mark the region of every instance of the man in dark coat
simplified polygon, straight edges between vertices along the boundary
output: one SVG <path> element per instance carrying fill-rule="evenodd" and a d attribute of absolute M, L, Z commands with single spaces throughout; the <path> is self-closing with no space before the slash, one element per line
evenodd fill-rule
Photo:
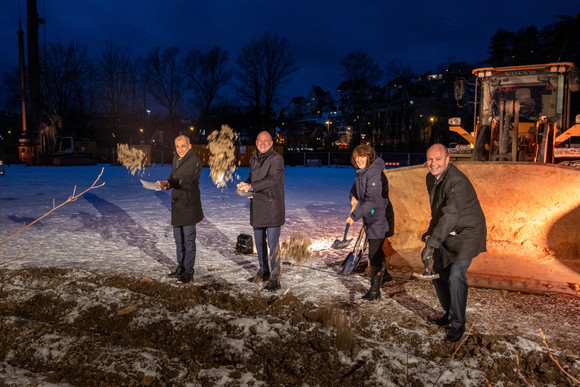
<path fill-rule="evenodd" d="M 194 273 L 194 266 L 196 255 L 196 226 L 204 217 L 200 198 L 199 181 L 202 167 L 202 163 L 194 152 L 189 138 L 181 134 L 175 140 L 175 152 L 172 164 L 172 172 L 167 180 L 157 182 L 162 189 L 172 189 L 171 216 L 176 246 L 178 267 L 167 276 L 173 278 L 177 277 L 178 281 L 185 283 L 192 281 Z"/>
<path fill-rule="evenodd" d="M 427 166 L 430 172 L 425 178 L 431 205 L 431 219 L 428 230 L 422 237 L 426 244 L 421 254 L 423 261 L 433 260 L 433 270 L 440 275 L 433 283 L 445 315 L 439 319 L 428 322 L 441 326 L 451 326 L 445 338 L 446 342 L 455 342 L 461 339 L 465 330 L 465 314 L 468 291 L 466 273 L 473 259 L 482 252 L 486 251 L 486 221 L 475 190 L 467 177 L 454 165 L 449 164 L 450 159 L 446 147 L 437 143 L 427 150 Z"/>
<path fill-rule="evenodd" d="M 284 182 L 284 160 L 273 148 L 273 141 L 271 136 L 266 130 L 258 134 L 256 142 L 256 150 L 251 154 L 249 176 L 247 180 L 238 184 L 238 189 L 245 192 L 251 192 L 250 213 L 250 222 L 254 230 L 254 235 L 259 264 L 259 272 L 248 280 L 252 282 L 268 281 L 264 289 L 271 291 L 279 289 L 281 276 L 280 269 L 280 255 L 279 240 L 281 228 L 285 221 Z M 270 260 L 268 261 L 268 247 Z"/>

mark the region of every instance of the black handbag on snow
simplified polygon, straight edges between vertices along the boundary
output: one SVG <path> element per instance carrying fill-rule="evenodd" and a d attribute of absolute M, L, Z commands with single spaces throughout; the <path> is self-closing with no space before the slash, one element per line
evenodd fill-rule
<path fill-rule="evenodd" d="M 253 237 L 247 234 L 239 234 L 237 238 L 236 251 L 237 253 L 242 254 L 252 254 L 253 252 Z"/>

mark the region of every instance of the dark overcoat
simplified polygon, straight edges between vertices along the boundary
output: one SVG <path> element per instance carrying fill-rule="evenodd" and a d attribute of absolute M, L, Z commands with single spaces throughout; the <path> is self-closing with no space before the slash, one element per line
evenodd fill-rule
<path fill-rule="evenodd" d="M 250 184 L 254 194 L 250 201 L 250 224 L 254 227 L 278 227 L 285 223 L 284 177 L 284 162 L 282 156 L 271 148 L 262 155 L 255 149 L 250 158 L 250 169 L 249 178 L 245 181 Z"/>
<path fill-rule="evenodd" d="M 369 239 L 381 239 L 392 235 L 391 229 L 394 228 L 394 217 L 392 205 L 390 203 L 388 193 L 388 181 L 384 171 L 384 162 L 381 158 L 377 158 L 369 167 L 362 170 L 358 170 L 350 194 L 350 198 L 355 197 L 358 201 L 358 205 L 350 216 L 356 221 L 362 218 L 365 231 Z"/>
<path fill-rule="evenodd" d="M 174 226 L 190 226 L 199 223 L 204 217 L 201 204 L 199 183 L 202 166 L 201 162 L 193 150 L 191 148 L 181 160 L 175 152 L 172 164 L 172 171 L 168 179 L 169 185 L 172 190 L 171 217 L 171 224 Z"/>
<path fill-rule="evenodd" d="M 426 183 L 431 205 L 431 220 L 426 235 L 430 236 L 427 241 L 427 245 L 434 248 L 440 248 L 444 267 L 457 260 L 472 259 L 482 252 L 486 251 L 486 239 L 487 233 L 486 220 L 475 190 L 468 178 L 456 166 L 450 164 L 437 180 L 430 172 L 426 177 Z"/>

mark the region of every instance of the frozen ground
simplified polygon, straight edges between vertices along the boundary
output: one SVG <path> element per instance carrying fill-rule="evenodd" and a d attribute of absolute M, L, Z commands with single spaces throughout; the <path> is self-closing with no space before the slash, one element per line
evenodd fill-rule
<path fill-rule="evenodd" d="M 467 314 L 469 335 L 463 344 L 444 344 L 444 330 L 430 327 L 425 320 L 440 313 L 434 290 L 430 283 L 396 280 L 384 286 L 382 300 L 366 304 L 358 300 L 368 288 L 368 278 L 359 273 L 344 278 L 336 274 L 348 250 L 332 250 L 327 247 L 343 233 L 343 223 L 349 211 L 348 194 L 354 175 L 354 169 L 286 167 L 287 224 L 282 228 L 282 240 L 301 232 L 312 238 L 312 259 L 301 264 L 288 258 L 283 265 L 282 289 L 274 293 L 263 292 L 260 285 L 245 281 L 257 271 L 255 256 L 235 255 L 234 247 L 238 233 L 250 233 L 248 200 L 235 195 L 234 182 L 223 189 L 216 189 L 204 168 L 201 185 L 205 220 L 198 225 L 198 252 L 195 281 L 185 286 L 164 277 L 174 264 L 174 243 L 169 221 L 170 193 L 143 190 L 138 178 L 152 181 L 168 177 L 170 166 L 156 166 L 146 169 L 142 176 L 131 176 L 125 168 L 106 165 L 83 167 L 30 167 L 11 165 L 0 179 L 0 243 L 71 196 L 75 185 L 77 194 L 90 186 L 104 167 L 101 179 L 105 185 L 60 208 L 0 246 L 0 386 L 105 385 L 191 386 L 392 385 L 524 385 L 526 380 L 533 385 L 575 385 L 554 360 L 573 378 L 580 379 L 580 300 L 570 296 L 543 296 L 484 289 L 470 289 Z M 545 335 L 554 361 L 542 341 L 540 327 Z M 238 177 L 246 179 L 247 168 L 237 170 Z"/>

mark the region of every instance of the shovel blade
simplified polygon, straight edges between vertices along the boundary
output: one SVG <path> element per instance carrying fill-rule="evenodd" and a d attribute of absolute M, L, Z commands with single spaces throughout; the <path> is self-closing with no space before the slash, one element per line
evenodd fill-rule
<path fill-rule="evenodd" d="M 335 240 L 331 246 L 332 249 L 343 249 L 347 247 L 349 247 L 348 246 L 352 240 L 353 239 L 343 240 L 337 240 L 339 239 Z"/>
<path fill-rule="evenodd" d="M 438 279 L 440 277 L 438 273 L 433 274 L 429 275 L 420 274 L 416 273 L 413 273 L 412 276 L 420 280 L 424 280 L 429 281 L 434 279 Z"/>
<path fill-rule="evenodd" d="M 361 254 L 356 254 L 350 253 L 347 257 L 344 265 L 339 273 L 341 275 L 350 275 L 356 268 L 357 267 L 361 257 Z"/>

